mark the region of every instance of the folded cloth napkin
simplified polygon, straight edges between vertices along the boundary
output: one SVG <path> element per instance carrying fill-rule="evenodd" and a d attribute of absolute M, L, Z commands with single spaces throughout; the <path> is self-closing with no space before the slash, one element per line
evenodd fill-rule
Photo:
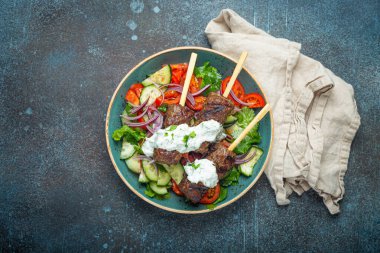
<path fill-rule="evenodd" d="M 275 38 L 255 27 L 231 10 L 227 9 L 221 11 L 220 15 L 208 24 L 205 31 L 212 48 L 228 55 L 234 58 L 238 58 L 242 51 L 248 51 L 248 56 L 245 65 L 262 86 L 272 107 L 274 119 L 274 140 L 271 158 L 265 172 L 276 195 L 276 199 L 279 206 L 289 204 L 288 197 L 293 191 L 300 195 L 311 188 L 318 192 L 331 214 L 335 214 L 340 211 L 338 202 L 342 199 L 345 191 L 343 179 L 346 172 L 351 143 L 360 124 L 360 117 L 357 110 L 352 86 L 336 76 L 319 62 L 300 53 L 301 45 L 285 39 Z"/>

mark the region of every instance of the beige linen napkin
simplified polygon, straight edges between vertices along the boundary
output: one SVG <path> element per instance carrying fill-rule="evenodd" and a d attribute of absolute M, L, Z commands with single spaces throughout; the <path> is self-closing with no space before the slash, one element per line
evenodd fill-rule
<path fill-rule="evenodd" d="M 300 53 L 301 45 L 287 40 L 273 37 L 252 25 L 231 10 L 226 9 L 221 11 L 220 15 L 209 23 L 205 30 L 212 48 L 237 59 L 242 51 L 248 51 L 248 57 L 245 64 L 249 71 L 255 75 L 256 79 L 262 86 L 273 108 L 274 120 L 274 139 L 272 155 L 265 172 L 275 192 L 277 203 L 281 205 L 289 204 L 288 197 L 293 191 L 300 195 L 311 188 L 318 192 L 331 214 L 340 212 L 338 203 L 344 195 L 344 184 L 343 179 L 346 172 L 351 143 L 360 124 L 360 117 L 357 110 L 352 87 L 318 62 Z"/>

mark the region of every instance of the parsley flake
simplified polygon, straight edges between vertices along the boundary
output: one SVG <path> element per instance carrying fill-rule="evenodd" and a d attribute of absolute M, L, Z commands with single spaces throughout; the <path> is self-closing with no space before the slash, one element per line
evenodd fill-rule
<path fill-rule="evenodd" d="M 173 125 L 169 127 L 168 131 L 174 131 L 177 127 L 177 125 Z"/>

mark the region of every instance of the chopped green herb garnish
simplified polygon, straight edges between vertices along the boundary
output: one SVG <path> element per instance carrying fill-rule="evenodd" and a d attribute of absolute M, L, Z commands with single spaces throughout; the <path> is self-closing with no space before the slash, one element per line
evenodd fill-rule
<path fill-rule="evenodd" d="M 171 134 L 172 140 L 174 140 L 174 134 L 173 133 Z"/>
<path fill-rule="evenodd" d="M 172 127 L 171 125 L 167 131 L 174 131 L 177 127 L 177 125 L 172 125 Z"/>
<path fill-rule="evenodd" d="M 187 141 L 188 143 L 189 135 L 185 135 L 183 138 L 183 141 L 185 144 L 186 149 L 188 146 Z"/>
<path fill-rule="evenodd" d="M 195 138 L 196 134 L 194 131 L 192 131 L 189 136 L 191 138 Z"/>
<path fill-rule="evenodd" d="M 200 166 L 200 164 L 190 163 L 190 166 L 194 168 L 194 169 L 198 169 Z"/>
<path fill-rule="evenodd" d="M 168 136 L 168 134 L 169 133 L 165 132 L 164 136 Z"/>
<path fill-rule="evenodd" d="M 157 109 L 162 112 L 166 112 L 167 110 L 167 105 L 165 104 L 162 105 L 157 108 Z"/>

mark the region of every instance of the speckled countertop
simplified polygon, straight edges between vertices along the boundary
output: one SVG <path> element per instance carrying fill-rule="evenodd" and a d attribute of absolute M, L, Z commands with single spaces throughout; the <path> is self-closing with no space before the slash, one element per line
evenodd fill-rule
<path fill-rule="evenodd" d="M 306 1 L 282 0 L 260 1 L 90 1 L 54 1 L 20 0 L 16 1 L 1 1 L 0 36 L 1 49 L 0 68 L 0 252 L 188 252 L 192 251 L 257 252 L 380 252 L 379 144 L 380 46 L 379 1 Z M 186 45 L 209 46 L 203 31 L 209 20 L 217 16 L 221 9 L 230 7 L 258 27 L 277 37 L 282 37 L 302 43 L 302 52 L 320 61 L 354 87 L 362 124 L 353 143 L 348 172 L 345 179 L 346 195 L 341 203 L 342 213 L 336 216 L 330 216 L 318 195 L 310 191 L 302 197 L 292 196 L 290 206 L 278 207 L 267 179 L 263 176 L 255 187 L 237 202 L 217 212 L 195 216 L 185 216 L 162 211 L 142 201 L 125 186 L 114 171 L 106 150 L 104 131 L 105 114 L 111 96 L 119 81 L 136 63 L 155 52 L 172 47 Z"/>

